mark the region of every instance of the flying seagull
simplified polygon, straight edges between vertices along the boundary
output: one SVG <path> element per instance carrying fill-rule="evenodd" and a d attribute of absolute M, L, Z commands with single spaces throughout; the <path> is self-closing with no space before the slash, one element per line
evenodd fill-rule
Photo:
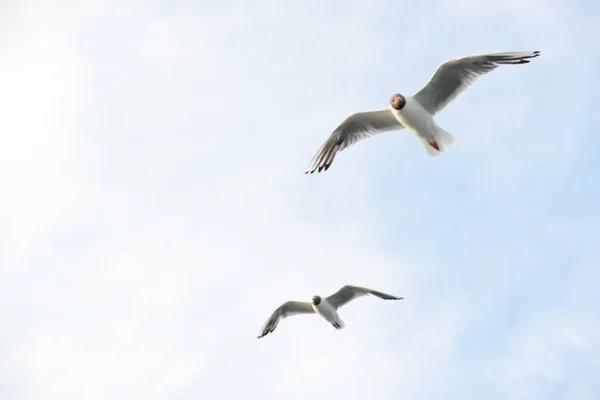
<path fill-rule="evenodd" d="M 337 329 L 342 329 L 345 325 L 338 314 L 337 309 L 358 297 L 368 295 L 373 295 L 386 300 L 400 300 L 404 298 L 397 297 L 384 293 L 366 288 L 350 285 L 345 285 L 335 293 L 329 297 L 323 298 L 317 295 L 313 296 L 312 303 L 295 301 L 288 301 L 275 310 L 262 327 L 258 338 L 261 338 L 275 330 L 280 320 L 296 314 L 309 314 L 316 313 L 330 323 Z"/>
<path fill-rule="evenodd" d="M 354 113 L 347 117 L 333 132 L 318 151 L 311 161 L 306 173 L 327 170 L 331 165 L 337 153 L 358 141 L 380 133 L 407 128 L 417 135 L 429 156 L 436 156 L 452 145 L 455 139 L 453 135 L 438 126 L 433 117 L 479 77 L 495 69 L 502 64 L 527 64 L 531 58 L 539 57 L 540 51 L 531 52 L 511 52 L 469 56 L 449 60 L 439 65 L 427 84 L 418 92 L 412 96 L 403 95 L 398 93 L 391 95 L 390 106 L 383 109 Z"/>

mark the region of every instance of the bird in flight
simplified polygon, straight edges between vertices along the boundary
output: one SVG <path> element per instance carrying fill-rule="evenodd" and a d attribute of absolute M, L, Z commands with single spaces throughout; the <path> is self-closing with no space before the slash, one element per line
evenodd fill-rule
<path fill-rule="evenodd" d="M 454 136 L 437 125 L 433 117 L 479 77 L 495 69 L 500 65 L 519 64 L 529 63 L 530 59 L 540 56 L 539 50 L 531 52 L 510 52 L 468 56 L 449 60 L 439 65 L 427 84 L 418 92 L 412 96 L 396 93 L 391 96 L 389 107 L 381 109 L 354 113 L 347 117 L 331 134 L 312 159 L 306 173 L 326 171 L 331 165 L 337 153 L 358 141 L 380 133 L 407 128 L 418 136 L 429 156 L 437 156 L 454 143 Z"/>
<path fill-rule="evenodd" d="M 288 301 L 275 310 L 262 327 L 258 339 L 274 331 L 280 321 L 281 320 L 290 316 L 300 314 L 318 314 L 337 329 L 342 329 L 345 325 L 337 312 L 338 308 L 359 297 L 367 295 L 373 295 L 386 300 L 400 300 L 404 298 L 398 297 L 370 289 L 362 287 L 350 285 L 345 285 L 335 293 L 326 298 L 322 298 L 317 295 L 313 296 L 312 302 Z"/>

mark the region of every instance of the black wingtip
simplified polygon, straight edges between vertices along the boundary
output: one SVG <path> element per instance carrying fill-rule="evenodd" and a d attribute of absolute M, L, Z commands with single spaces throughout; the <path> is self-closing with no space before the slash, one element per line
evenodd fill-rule
<path fill-rule="evenodd" d="M 320 166 L 319 167 L 312 170 L 309 170 L 305 171 L 305 174 L 314 174 L 315 172 L 320 173 L 326 171 L 330 168 L 331 164 L 330 162 L 329 164 L 325 164 Z"/>

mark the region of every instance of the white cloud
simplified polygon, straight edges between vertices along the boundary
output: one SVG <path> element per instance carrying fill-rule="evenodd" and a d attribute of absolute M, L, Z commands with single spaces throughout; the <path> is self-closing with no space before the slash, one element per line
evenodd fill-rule
<path fill-rule="evenodd" d="M 12 40 L 3 46 L 6 60 L 0 68 L 0 84 L 3 88 L 0 98 L 0 106 L 3 110 L 0 153 L 0 178 L 3 188 L 0 200 L 0 221 L 4 228 L 0 231 L 1 245 L 0 262 L 8 266 L 23 265 L 31 255 L 33 243 L 40 235 L 51 230 L 53 225 L 65 215 L 81 195 L 73 173 L 74 157 L 73 153 L 76 128 L 77 101 L 83 88 L 82 72 L 76 58 L 62 42 L 62 38 L 49 21 L 41 18 L 34 18 L 26 25 L 30 30 L 12 25 L 8 35 Z"/>

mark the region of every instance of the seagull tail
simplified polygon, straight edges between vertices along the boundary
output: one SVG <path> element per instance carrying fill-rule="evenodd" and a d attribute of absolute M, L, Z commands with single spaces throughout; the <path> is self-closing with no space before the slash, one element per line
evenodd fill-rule
<path fill-rule="evenodd" d="M 438 156 L 442 152 L 451 146 L 455 141 L 455 137 L 450 133 L 438 127 L 434 136 L 427 138 L 419 137 L 428 155 L 432 157 Z"/>

